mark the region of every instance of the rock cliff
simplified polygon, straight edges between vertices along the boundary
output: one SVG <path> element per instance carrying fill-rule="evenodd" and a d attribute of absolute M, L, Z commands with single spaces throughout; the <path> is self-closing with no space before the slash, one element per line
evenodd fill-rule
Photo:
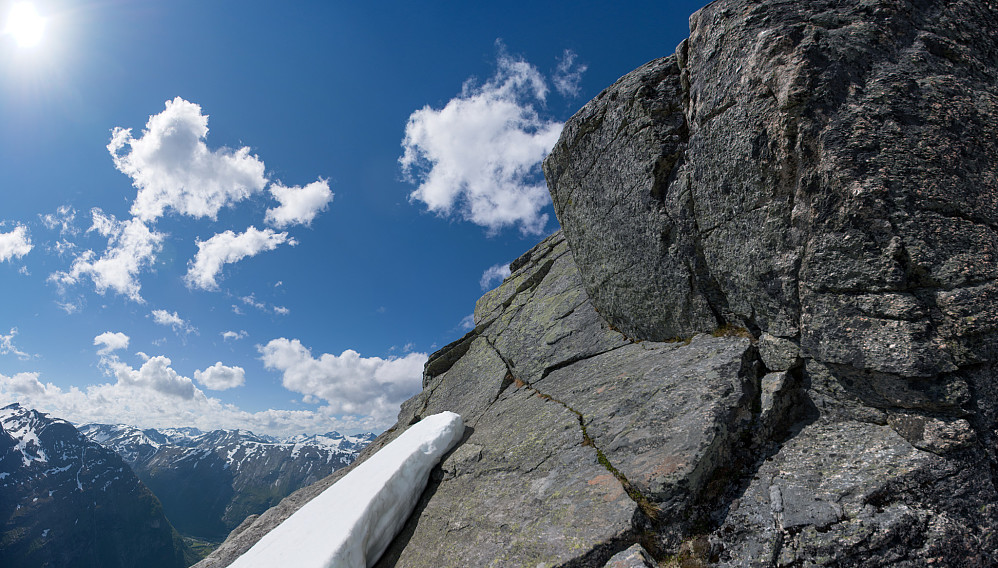
<path fill-rule="evenodd" d="M 427 414 L 458 411 L 469 427 L 464 441 L 441 462 L 411 519 L 378 566 L 998 566 L 998 143 L 998 4 L 989 0 L 812 0 L 718 0 L 691 17 L 691 35 L 672 56 L 650 62 L 609 87 L 570 120 L 544 168 L 562 229 L 513 262 L 511 277 L 476 304 L 474 330 L 432 356 L 425 367 L 423 392 L 404 404 L 396 427 L 382 435 L 358 461 Z M 205 565 L 222 565 L 293 509 L 293 500 L 234 534 Z"/>

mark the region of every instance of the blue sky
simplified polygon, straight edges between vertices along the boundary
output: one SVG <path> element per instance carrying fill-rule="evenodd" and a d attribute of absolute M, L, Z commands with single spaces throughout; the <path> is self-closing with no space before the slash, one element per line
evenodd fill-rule
<path fill-rule="evenodd" d="M 380 431 L 392 424 L 400 402 L 419 390 L 421 366 L 429 354 L 463 334 L 477 297 L 502 279 L 502 267 L 558 227 L 538 165 L 556 139 L 564 120 L 621 75 L 655 57 L 669 55 L 688 32 L 687 20 L 699 2 L 526 2 L 352 3 L 40 1 L 30 5 L 45 26 L 34 42 L 9 20 L 15 2 L 0 3 L 0 403 L 18 401 L 76 422 L 123 422 L 143 426 L 241 427 L 264 433 Z"/>

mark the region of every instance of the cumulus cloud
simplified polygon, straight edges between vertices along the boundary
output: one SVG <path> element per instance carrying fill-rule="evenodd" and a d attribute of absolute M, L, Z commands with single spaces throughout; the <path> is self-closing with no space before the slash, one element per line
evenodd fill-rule
<path fill-rule="evenodd" d="M 259 230 L 251 225 L 245 232 L 237 234 L 230 230 L 215 235 L 206 241 L 197 241 L 198 251 L 193 260 L 189 262 L 188 269 L 185 279 L 189 287 L 213 290 L 218 288 L 216 279 L 225 264 L 237 262 L 244 258 L 254 256 L 260 252 L 272 250 L 286 242 L 292 245 L 297 244 L 293 239 L 289 239 L 287 232 L 277 233 L 270 229 Z"/>
<path fill-rule="evenodd" d="M 125 221 L 118 221 L 113 215 L 105 214 L 96 207 L 92 212 L 93 223 L 88 232 L 95 231 L 108 238 L 108 248 L 100 258 L 91 250 L 85 251 L 76 257 L 68 272 L 55 272 L 48 278 L 61 286 L 76 284 L 83 275 L 91 278 L 98 293 L 103 294 L 110 288 L 116 293 L 140 303 L 144 301 L 140 294 L 140 284 L 137 277 L 144 268 L 152 264 L 161 248 L 165 235 L 150 229 L 144 222 L 135 218 Z"/>
<path fill-rule="evenodd" d="M 27 233 L 27 228 L 22 225 L 17 225 L 12 232 L 0 233 L 0 262 L 8 261 L 15 257 L 20 258 L 26 255 L 32 250 L 33 246 L 30 238 Z"/>
<path fill-rule="evenodd" d="M 100 355 L 107 355 L 114 351 L 127 348 L 130 340 L 129 336 L 120 332 L 113 332 L 107 331 L 95 337 L 93 343 L 96 346 L 103 346 L 96 352 Z"/>
<path fill-rule="evenodd" d="M 292 225 L 309 225 L 318 213 L 327 209 L 329 204 L 333 199 L 333 194 L 329 188 L 328 181 L 322 179 L 302 187 L 286 187 L 278 183 L 270 184 L 269 193 L 281 204 L 277 207 L 266 210 L 265 223 L 280 229 Z"/>
<path fill-rule="evenodd" d="M 0 334 L 0 355 L 12 354 L 22 360 L 27 360 L 31 358 L 29 354 L 17 348 L 14 344 L 13 339 L 18 333 L 17 327 L 14 327 L 9 329 L 8 335 Z"/>
<path fill-rule="evenodd" d="M 511 272 L 509 267 L 509 263 L 503 263 L 492 266 L 485 270 L 481 277 L 480 282 L 481 290 L 486 291 L 492 289 L 496 284 L 500 283 L 506 278 L 510 276 Z"/>
<path fill-rule="evenodd" d="M 190 333 L 197 330 L 175 312 L 171 313 L 164 309 L 160 309 L 151 311 L 150 315 L 155 323 L 164 326 L 170 327 L 176 332 Z"/>
<path fill-rule="evenodd" d="M 334 413 L 369 415 L 381 420 L 389 419 L 397 413 L 401 403 L 420 390 L 423 366 L 428 358 L 425 353 L 410 353 L 400 358 L 361 357 L 359 353 L 348 349 L 338 356 L 326 353 L 317 358 L 297 339 L 278 338 L 259 348 L 265 368 L 282 372 L 283 386 L 288 389 L 306 395 L 306 400 L 323 399 Z"/>
<path fill-rule="evenodd" d="M 148 358 L 138 370 L 114 357 L 102 359 L 102 363 L 118 381 L 118 384 L 128 387 L 153 390 L 165 395 L 188 399 L 192 399 L 195 395 L 196 388 L 190 378 L 182 376 L 170 367 L 172 361 L 164 356 L 156 356 Z"/>
<path fill-rule="evenodd" d="M 583 64 L 576 64 L 577 55 L 573 51 L 566 49 L 559 61 L 554 75 L 552 81 L 556 89 L 562 96 L 569 97 L 575 97 L 579 94 L 582 75 L 587 69 L 587 66 Z"/>
<path fill-rule="evenodd" d="M 202 371 L 197 369 L 194 374 L 195 380 L 205 387 L 211 390 L 224 390 L 241 386 L 245 383 L 245 372 L 243 368 L 236 366 L 231 367 L 223 365 L 220 361 Z"/>
<path fill-rule="evenodd" d="M 450 215 L 457 211 L 463 218 L 495 232 L 504 227 L 517 225 L 524 234 L 539 234 L 544 231 L 548 217 L 540 212 L 549 202 L 549 195 L 540 173 L 540 164 L 557 140 L 563 127 L 563 123 L 542 119 L 533 105 L 544 103 L 548 90 L 543 77 L 535 67 L 523 60 L 500 54 L 496 76 L 480 86 L 466 81 L 461 94 L 451 100 L 441 109 L 425 107 L 412 113 L 408 119 L 402 144 L 404 152 L 399 160 L 404 176 L 419 187 L 409 195 L 411 201 L 421 201 L 429 210 L 442 215 Z"/>
<path fill-rule="evenodd" d="M 143 428 L 158 427 L 192 426 L 205 430 L 220 428 L 240 428 L 273 435 L 326 432 L 332 429 L 340 431 L 380 431 L 394 423 L 394 418 L 377 420 L 370 416 L 339 416 L 332 413 L 330 407 L 320 407 L 314 410 L 289 410 L 269 409 L 252 413 L 208 396 L 195 386 L 191 398 L 180 397 L 150 388 L 141 388 L 116 382 L 63 389 L 51 383 L 42 383 L 38 373 L 29 372 L 8 376 L 0 374 L 0 406 L 15 402 L 77 423 L 106 422 L 132 424 Z"/>
<path fill-rule="evenodd" d="M 131 129 L 115 127 L 108 148 L 117 169 L 131 178 L 138 192 L 130 211 L 133 216 L 145 222 L 152 222 L 163 215 L 168 208 L 182 214 L 197 218 L 206 217 L 215 219 L 220 208 L 239 202 L 262 190 L 267 182 L 264 163 L 246 147 L 235 149 L 222 148 L 211 151 L 206 144 L 208 116 L 203 114 L 200 106 L 178 97 L 165 103 L 165 110 L 150 117 L 140 137 L 133 137 Z"/>
<path fill-rule="evenodd" d="M 221 333 L 223 341 L 234 340 L 239 340 L 245 338 L 249 334 L 244 330 L 237 331 L 228 330 Z"/>

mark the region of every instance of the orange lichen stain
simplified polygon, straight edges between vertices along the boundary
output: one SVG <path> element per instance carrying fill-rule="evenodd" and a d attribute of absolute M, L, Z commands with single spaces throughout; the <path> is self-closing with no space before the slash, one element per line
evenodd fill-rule
<path fill-rule="evenodd" d="M 608 473 L 599 475 L 587 482 L 589 486 L 597 486 L 597 488 L 603 495 L 604 502 L 611 502 L 616 500 L 623 496 L 625 492 L 620 482 L 612 475 Z"/>
<path fill-rule="evenodd" d="M 670 456 L 650 470 L 648 478 L 651 479 L 657 477 L 669 475 L 686 466 L 686 462 L 679 459 L 674 456 Z"/>

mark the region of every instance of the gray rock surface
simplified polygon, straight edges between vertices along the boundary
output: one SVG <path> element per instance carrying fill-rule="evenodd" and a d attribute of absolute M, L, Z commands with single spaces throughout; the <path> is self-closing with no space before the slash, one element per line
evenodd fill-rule
<path fill-rule="evenodd" d="M 635 544 L 627 549 L 613 556 L 603 568 L 655 568 L 659 565 L 644 549 L 640 544 Z"/>
<path fill-rule="evenodd" d="M 998 4 L 990 0 L 812 0 L 718 0 L 691 17 L 691 35 L 672 56 L 650 62 L 608 88 L 570 120 L 544 168 L 565 236 L 559 231 L 513 262 L 509 279 L 477 302 L 474 330 L 429 358 L 421 393 L 403 405 L 396 428 L 379 438 L 382 443 L 422 417 L 445 409 L 461 413 L 468 427 L 465 440 L 441 462 L 411 519 L 377 566 L 604 566 L 622 562 L 664 566 L 943 566 L 998 567 L 998 84 Z M 263 530 L 267 512 L 234 539 L 244 542 Z"/>
<path fill-rule="evenodd" d="M 478 301 L 475 330 L 448 348 L 463 352 L 456 358 L 443 351 L 430 360 L 424 392 L 403 405 L 399 423 L 404 425 L 446 408 L 462 413 L 471 433 L 459 448 L 443 460 L 440 473 L 410 521 L 405 535 L 390 548 L 378 566 L 602 566 L 616 552 L 634 543 L 652 527 L 658 527 L 663 540 L 677 544 L 692 520 L 689 516 L 664 518 L 663 511 L 694 509 L 754 418 L 758 395 L 759 364 L 752 343 L 746 338 L 698 336 L 688 343 L 631 342 L 612 329 L 593 310 L 560 232 L 531 250 L 504 283 Z M 455 361 L 445 369 L 440 360 Z"/>
<path fill-rule="evenodd" d="M 850 3 L 728 0 L 713 3 L 691 17 L 691 35 L 672 56 L 649 63 L 609 87 L 571 119 L 544 166 L 556 210 L 597 311 L 629 337 L 657 340 L 687 336 L 729 323 L 798 341 L 805 353 L 826 362 L 909 377 L 929 377 L 994 360 L 998 335 L 998 168 L 989 152 L 998 133 L 997 43 L 991 33 L 998 21 L 993 3 L 974 0 L 917 2 L 886 0 Z"/>

